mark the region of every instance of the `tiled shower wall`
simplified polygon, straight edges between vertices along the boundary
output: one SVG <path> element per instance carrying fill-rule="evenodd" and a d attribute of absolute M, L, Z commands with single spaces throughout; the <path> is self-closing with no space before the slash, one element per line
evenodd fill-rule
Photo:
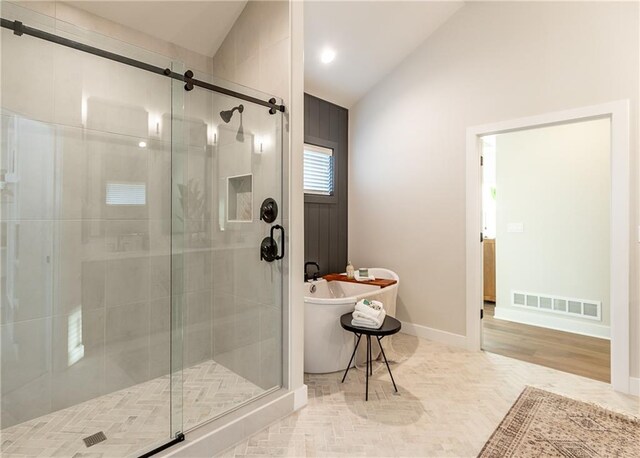
<path fill-rule="evenodd" d="M 168 79 L 28 37 L 19 38 L 2 29 L 2 165 L 5 183 L 1 198 L 2 295 L 1 302 L 2 428 L 169 373 L 171 199 L 171 147 L 170 143 L 171 83 Z M 107 187 L 134 184 L 143 190 L 143 204 L 114 206 L 108 203 Z M 163 66 L 170 66 L 169 59 L 108 40 L 93 44 Z M 11 4 L 3 3 L 3 14 L 53 32 L 53 19 L 13 9 Z M 70 15 L 70 7 L 58 4 L 54 10 Z M 186 116 L 204 119 L 209 113 L 191 113 Z M 109 32 L 108 21 L 102 21 L 103 30 Z M 78 22 L 85 13 L 77 13 Z"/>
<path fill-rule="evenodd" d="M 281 280 L 283 273 L 279 262 L 268 265 L 260 261 L 256 242 L 262 239 L 269 226 L 259 221 L 249 230 L 231 227 L 223 232 L 214 230 L 212 242 L 213 248 L 213 359 L 265 389 L 281 383 L 282 353 L 282 311 Z M 280 97 L 288 106 L 290 41 L 289 30 L 289 3 L 284 1 L 249 2 L 213 58 L 213 74 L 218 77 Z M 287 152 L 286 135 L 274 129 L 274 119 L 256 114 L 251 128 L 258 134 L 265 132 L 271 136 L 271 141 L 260 156 L 252 156 L 253 161 L 238 161 L 238 156 L 250 154 L 241 149 L 251 147 L 239 145 L 231 140 L 229 132 L 219 131 L 218 160 L 214 175 L 218 181 L 227 176 L 251 172 L 260 174 L 254 181 L 260 187 L 254 190 L 254 220 L 258 219 L 258 207 L 265 197 L 275 197 L 282 209 L 279 153 L 278 147 Z M 286 133 L 287 123 L 285 114 L 281 126 Z M 282 135 L 282 145 L 274 141 L 276 135 Z"/>
<path fill-rule="evenodd" d="M 6 188 L 2 190 L 1 238 L 2 258 L 0 333 L 2 340 L 2 428 L 168 373 L 169 369 L 171 202 L 170 198 L 171 150 L 169 139 L 171 96 L 169 80 L 40 41 L 15 37 L 3 29 L 2 130 L 3 174 L 9 172 Z M 265 235 L 263 226 L 248 232 L 219 229 L 220 214 L 217 209 L 221 180 L 233 173 L 230 165 L 220 162 L 225 134 L 221 129 L 217 147 L 210 136 L 219 111 L 229 103 L 210 94 L 197 97 L 194 90 L 184 101 L 187 194 L 197 189 L 202 202 L 186 197 L 184 270 L 173 273 L 184 278 L 186 297 L 184 312 L 184 365 L 190 365 L 212 358 L 264 388 L 280 383 L 282 301 L 268 290 L 279 277 L 277 272 L 258 268 L 254 243 Z M 250 2 L 220 49 L 219 62 L 227 62 L 226 70 L 214 64 L 214 74 L 285 97 L 288 92 L 288 2 Z M 210 73 L 212 60 L 57 2 L 29 3 L 31 9 L 185 61 L 185 67 Z M 144 185 L 145 205 L 113 206 L 105 202 L 108 183 Z M 114 52 L 130 52 L 142 60 L 168 67 L 168 59 L 120 44 L 111 46 Z M 254 133 L 271 131 L 274 122 L 246 114 Z M 24 13 L 23 22 L 49 30 L 54 21 Z M 234 162 L 233 142 L 227 142 L 229 161 Z M 273 191 L 264 189 L 255 193 L 261 197 Z M 267 150 L 275 153 L 276 141 Z"/>
<path fill-rule="evenodd" d="M 290 39 L 289 32 L 289 3 L 285 1 L 249 1 L 213 58 L 213 74 L 217 77 L 270 94 L 285 98 L 285 105 L 288 101 L 289 82 Z"/>

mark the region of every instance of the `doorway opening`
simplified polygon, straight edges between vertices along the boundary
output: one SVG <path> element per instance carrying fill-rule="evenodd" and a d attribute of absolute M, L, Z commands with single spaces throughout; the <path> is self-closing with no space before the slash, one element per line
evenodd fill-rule
<path fill-rule="evenodd" d="M 481 137 L 482 163 L 483 291 L 482 349 L 491 352 L 610 383 L 610 226 L 611 185 L 610 180 L 611 134 L 609 117 L 525 129 Z"/>
<path fill-rule="evenodd" d="M 467 341 L 469 349 L 489 351 L 611 383 L 615 390 L 630 393 L 629 366 L 629 101 L 610 103 L 468 128 L 467 134 Z"/>

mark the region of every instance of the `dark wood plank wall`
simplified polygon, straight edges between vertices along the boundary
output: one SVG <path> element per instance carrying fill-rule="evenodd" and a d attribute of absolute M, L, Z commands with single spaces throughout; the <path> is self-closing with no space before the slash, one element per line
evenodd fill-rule
<path fill-rule="evenodd" d="M 305 112 L 304 116 L 305 142 L 334 149 L 334 164 L 336 171 L 333 197 L 313 196 L 305 195 L 305 262 L 314 261 L 319 263 L 322 275 L 330 273 L 344 272 L 348 261 L 347 256 L 348 204 L 347 200 L 348 170 L 348 110 L 344 108 L 305 93 Z"/>

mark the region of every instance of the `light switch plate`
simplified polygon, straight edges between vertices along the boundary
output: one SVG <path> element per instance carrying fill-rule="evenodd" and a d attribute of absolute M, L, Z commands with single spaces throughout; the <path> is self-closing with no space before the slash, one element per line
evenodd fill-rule
<path fill-rule="evenodd" d="M 524 232 L 524 227 L 523 223 L 508 223 L 507 228 L 507 232 L 510 233 L 520 233 Z"/>

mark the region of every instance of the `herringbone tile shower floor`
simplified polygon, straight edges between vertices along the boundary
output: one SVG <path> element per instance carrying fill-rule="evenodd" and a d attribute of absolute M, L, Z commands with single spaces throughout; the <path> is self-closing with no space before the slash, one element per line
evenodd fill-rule
<path fill-rule="evenodd" d="M 170 393 L 170 381 L 168 375 L 140 384 L 40 417 L 0 431 L 0 455 L 4 458 L 40 457 L 109 458 L 135 456 L 149 449 L 150 444 L 165 442 L 169 439 Z M 184 430 L 192 428 L 204 421 L 242 403 L 265 391 L 216 362 L 211 360 L 183 370 Z M 102 430 L 107 437 L 106 441 L 87 448 L 81 439 Z"/>
<path fill-rule="evenodd" d="M 350 371 L 347 381 L 341 385 L 341 373 L 305 376 L 309 391 L 309 403 L 306 408 L 276 423 L 222 454 L 224 458 L 269 456 L 348 457 L 359 456 L 382 457 L 402 456 L 411 457 L 475 457 L 525 386 L 530 385 L 640 417 L 639 398 L 616 393 L 605 383 L 489 353 L 471 352 L 403 334 L 394 336 L 393 347 L 401 362 L 391 365 L 400 393 L 395 395 L 385 367 L 378 367 L 371 384 L 369 402 L 364 401 L 364 371 Z"/>

